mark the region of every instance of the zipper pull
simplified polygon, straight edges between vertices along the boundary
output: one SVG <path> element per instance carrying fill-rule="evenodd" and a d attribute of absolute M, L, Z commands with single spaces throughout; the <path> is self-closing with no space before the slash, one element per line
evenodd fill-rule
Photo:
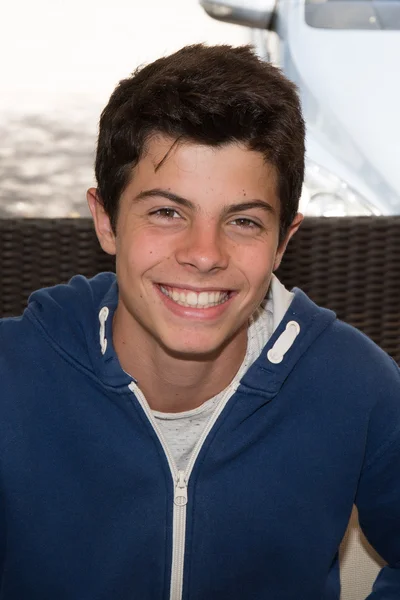
<path fill-rule="evenodd" d="M 187 488 L 187 484 L 185 480 L 184 475 L 185 475 L 183 471 L 178 471 L 178 477 L 176 483 L 174 497 L 174 501 L 175 505 L 180 506 L 185 506 L 188 501 Z"/>

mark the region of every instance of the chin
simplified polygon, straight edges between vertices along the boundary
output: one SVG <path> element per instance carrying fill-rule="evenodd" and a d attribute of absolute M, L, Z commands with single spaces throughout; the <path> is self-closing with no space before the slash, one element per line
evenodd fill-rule
<path fill-rule="evenodd" d="M 162 344 L 166 353 L 171 357 L 182 360 L 204 361 L 213 360 L 217 357 L 224 348 L 225 344 L 212 344 L 208 343 L 200 344 L 198 340 L 187 341 L 186 343 L 182 342 L 178 344 L 176 343 L 167 343 L 163 339 Z"/>

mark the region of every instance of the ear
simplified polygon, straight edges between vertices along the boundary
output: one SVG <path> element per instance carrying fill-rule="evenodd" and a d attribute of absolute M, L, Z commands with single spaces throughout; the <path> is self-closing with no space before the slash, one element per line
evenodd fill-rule
<path fill-rule="evenodd" d="M 116 245 L 115 236 L 111 226 L 109 217 L 105 211 L 100 197 L 99 196 L 96 188 L 90 188 L 87 192 L 87 200 L 93 219 L 97 237 L 102 248 L 105 252 L 112 255 L 116 255 Z"/>
<path fill-rule="evenodd" d="M 301 213 L 297 213 L 290 226 L 289 226 L 288 230 L 284 239 L 280 244 L 277 250 L 274 263 L 273 271 L 277 270 L 280 265 L 283 256 L 285 252 L 287 246 L 292 236 L 296 233 L 300 226 L 304 218 L 304 217 Z"/>

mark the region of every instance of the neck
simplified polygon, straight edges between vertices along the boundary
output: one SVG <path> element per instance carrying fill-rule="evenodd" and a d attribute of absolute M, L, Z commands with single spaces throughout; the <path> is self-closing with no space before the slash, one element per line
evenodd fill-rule
<path fill-rule="evenodd" d="M 247 345 L 247 327 L 243 327 L 229 343 L 219 351 L 210 356 L 190 357 L 171 355 L 154 340 L 150 343 L 146 336 L 142 337 L 138 331 L 127 333 L 127 328 L 123 327 L 119 320 L 117 310 L 113 324 L 113 343 L 121 365 L 124 370 L 138 380 L 139 387 L 144 394 L 151 409 L 168 413 L 176 413 L 195 409 L 227 387 L 235 376 L 245 356 Z"/>

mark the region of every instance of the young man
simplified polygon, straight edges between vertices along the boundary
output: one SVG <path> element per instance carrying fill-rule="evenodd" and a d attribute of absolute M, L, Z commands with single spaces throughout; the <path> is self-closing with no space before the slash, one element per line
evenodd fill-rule
<path fill-rule="evenodd" d="M 118 85 L 101 117 L 96 164 L 97 188 L 88 191 L 88 200 L 103 250 L 116 256 L 117 275 L 101 274 L 89 281 L 77 275 L 70 283 L 34 293 L 22 318 L 4 320 L 0 325 L 1 435 L 1 600 L 233 600 L 339 600 L 338 548 L 355 501 L 366 536 L 388 563 L 379 576 L 371 600 L 400 599 L 400 374 L 394 362 L 362 334 L 337 320 L 332 312 L 317 307 L 300 291 L 288 292 L 273 275 L 291 238 L 303 220 L 298 210 L 304 167 L 304 127 L 296 91 L 277 69 L 259 60 L 249 49 L 196 45 L 152 63 Z"/>

